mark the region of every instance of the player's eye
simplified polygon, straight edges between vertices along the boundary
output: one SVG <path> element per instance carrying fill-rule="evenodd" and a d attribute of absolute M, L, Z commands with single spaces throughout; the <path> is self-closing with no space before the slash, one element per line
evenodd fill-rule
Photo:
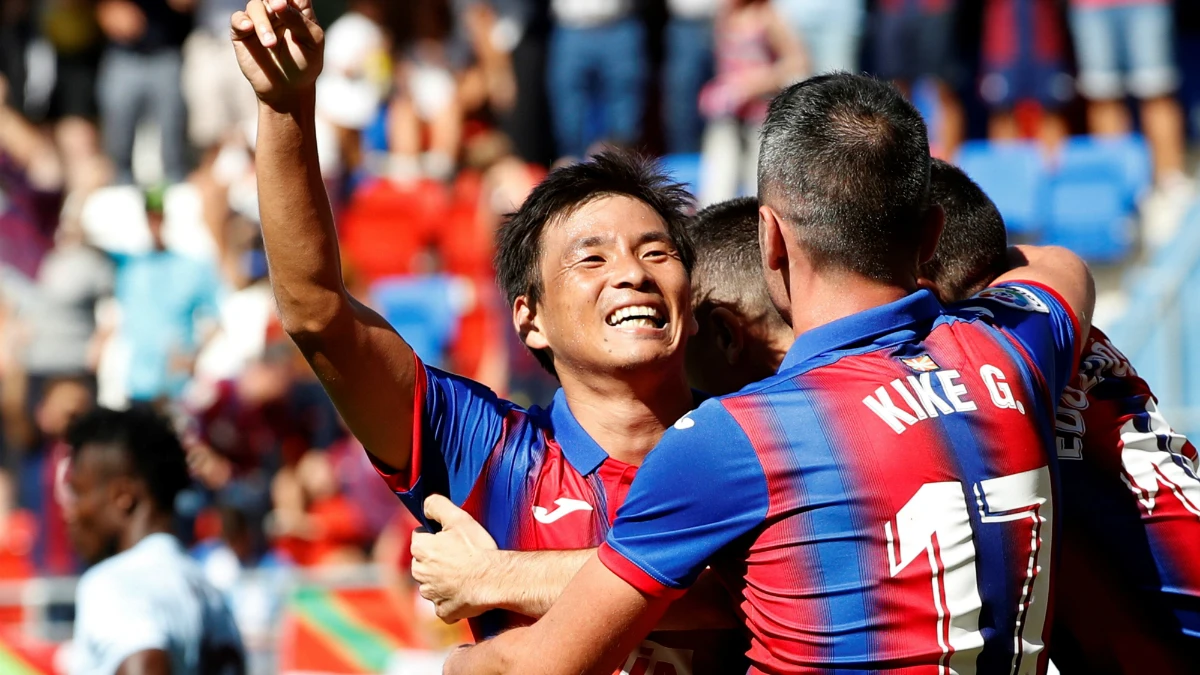
<path fill-rule="evenodd" d="M 655 260 L 662 260 L 671 257 L 671 253 L 664 249 L 651 249 L 644 254 L 644 258 Z"/>
<path fill-rule="evenodd" d="M 579 263 L 589 266 L 596 266 L 604 263 L 605 259 L 601 256 L 597 254 L 592 254 L 582 259 Z"/>

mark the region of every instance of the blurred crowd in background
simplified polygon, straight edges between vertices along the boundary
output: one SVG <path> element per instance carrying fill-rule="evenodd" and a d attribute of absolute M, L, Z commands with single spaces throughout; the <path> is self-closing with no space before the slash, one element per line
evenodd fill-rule
<path fill-rule="evenodd" d="M 1139 128 L 1150 148 L 1154 175 L 1146 216 L 1170 219 L 1195 196 L 1187 161 L 1190 112 L 1200 100 L 1200 74 L 1180 67 L 1200 54 L 1200 3 L 1151 0 L 314 0 L 328 43 L 316 99 L 322 171 L 334 205 L 349 290 L 388 317 L 428 363 L 472 377 L 520 403 L 545 402 L 554 385 L 517 343 L 491 268 L 493 232 L 548 169 L 610 144 L 673 157 L 699 156 L 693 188 L 702 204 L 753 191 L 758 129 L 772 94 L 791 83 L 827 70 L 870 71 L 923 98 L 935 154 L 952 160 L 966 138 L 1031 139 L 1050 153 L 1071 134 L 1120 135 Z M 254 150 L 256 103 L 229 46 L 228 20 L 242 0 L 3 0 L 0 17 L 0 580 L 78 574 L 54 494 L 66 451 L 60 437 L 72 416 L 93 405 L 155 404 L 175 420 L 184 436 L 196 482 L 179 504 L 180 526 L 220 586 L 233 589 L 240 569 L 374 562 L 401 571 L 411 522 L 379 479 L 276 321 L 257 220 Z M 242 594 L 240 621 L 267 620 L 270 603 Z"/>

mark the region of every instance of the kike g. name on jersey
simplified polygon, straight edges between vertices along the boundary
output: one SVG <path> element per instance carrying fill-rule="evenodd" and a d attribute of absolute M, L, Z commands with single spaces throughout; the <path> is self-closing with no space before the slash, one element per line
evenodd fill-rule
<path fill-rule="evenodd" d="M 1065 672 L 1188 672 L 1195 668 L 1195 655 L 1200 648 L 1200 482 L 1197 478 L 1197 449 L 1166 422 L 1149 387 L 1104 333 L 1093 327 L 1083 351 L 1080 370 L 1060 399 L 1056 418 L 1057 449 L 1061 470 L 1061 497 L 1064 522 L 1060 579 L 1056 592 L 1054 661 Z"/>
<path fill-rule="evenodd" d="M 667 433 L 643 465 L 599 556 L 609 569 L 646 594 L 671 596 L 682 592 L 708 563 L 735 590 L 751 636 L 752 672 L 775 673 L 846 671 L 1044 673 L 1057 516 L 1053 484 L 1054 442 L 1052 427 L 1054 403 L 1073 372 L 1078 330 L 1071 312 L 1051 291 L 1029 284 L 994 287 L 960 307 L 945 308 L 926 290 L 799 335 L 777 375 L 734 394 L 705 402 Z"/>
<path fill-rule="evenodd" d="M 572 414 L 561 389 L 547 408 L 524 409 L 500 398 L 481 384 L 418 364 L 412 471 L 401 473 L 376 465 L 394 492 L 424 525 L 423 500 L 430 494 L 443 494 L 462 507 L 490 533 L 500 548 L 512 550 L 574 550 L 598 547 L 604 540 L 638 468 L 613 459 L 589 436 Z M 647 675 L 714 675 L 745 670 L 745 639 L 736 631 L 680 631 L 653 634 L 630 656 L 620 672 Z M 505 611 L 492 611 L 469 621 L 478 640 L 510 627 L 529 624 L 533 620 Z"/>

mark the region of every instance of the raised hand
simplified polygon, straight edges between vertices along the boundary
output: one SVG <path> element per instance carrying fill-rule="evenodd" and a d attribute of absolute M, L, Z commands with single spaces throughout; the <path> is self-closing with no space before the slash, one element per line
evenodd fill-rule
<path fill-rule="evenodd" d="M 316 22 L 311 0 L 249 0 L 244 11 L 235 12 L 231 18 L 231 36 L 241 70 L 254 89 L 259 99 L 269 104 L 280 104 L 295 99 L 311 90 L 323 66 L 324 31 Z"/>
<path fill-rule="evenodd" d="M 419 531 L 413 534 L 411 544 L 413 577 L 420 584 L 419 591 L 422 596 L 434 603 L 437 615 L 445 622 L 452 623 L 464 618 L 474 617 L 491 608 L 483 599 L 488 595 L 488 571 L 495 563 L 496 543 L 486 530 L 467 513 L 442 496 L 434 494 L 426 499 L 424 509 L 426 516 L 442 525 L 442 530 L 436 534 Z"/>

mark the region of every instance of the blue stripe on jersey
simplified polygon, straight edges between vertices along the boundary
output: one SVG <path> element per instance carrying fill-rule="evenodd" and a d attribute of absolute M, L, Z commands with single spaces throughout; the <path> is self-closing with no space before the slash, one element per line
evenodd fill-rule
<path fill-rule="evenodd" d="M 500 548 L 510 549 L 514 547 L 521 526 L 527 523 L 529 494 L 536 482 L 546 457 L 544 436 L 531 418 L 542 411 L 536 409 L 527 414 L 518 412 L 507 414 L 505 422 L 507 429 L 504 445 L 489 457 L 475 490 L 483 490 L 478 496 L 472 494 L 472 499 L 478 498 L 482 500 L 477 518 L 493 537 Z"/>
<path fill-rule="evenodd" d="M 871 622 L 862 592 L 867 576 L 862 568 L 862 560 L 866 554 L 858 533 L 863 531 L 847 496 L 854 494 L 854 488 L 846 484 L 845 469 L 838 461 L 834 441 L 829 435 L 837 422 L 821 419 L 817 412 L 817 404 L 798 383 L 797 387 L 781 396 L 759 397 L 774 436 L 786 439 L 786 447 L 804 456 L 791 458 L 791 466 L 804 466 L 806 470 L 790 472 L 795 484 L 789 494 L 803 495 L 806 503 L 818 506 L 811 511 L 814 547 L 820 568 L 812 571 L 823 578 L 821 593 L 827 629 L 832 636 L 830 662 L 838 662 L 840 651 L 847 660 L 858 663 L 868 651 L 867 629 Z M 778 409 L 774 403 L 782 399 L 790 403 L 785 411 Z M 780 416 L 786 416 L 787 424 L 781 424 Z"/>

